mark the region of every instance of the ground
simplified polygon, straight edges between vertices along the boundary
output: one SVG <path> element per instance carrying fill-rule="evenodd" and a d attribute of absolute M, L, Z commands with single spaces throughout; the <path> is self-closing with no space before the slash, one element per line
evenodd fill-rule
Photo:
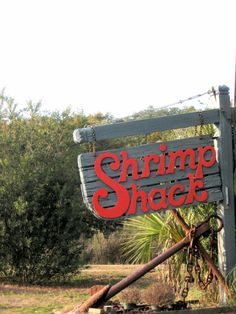
<path fill-rule="evenodd" d="M 34 286 L 28 287 L 15 285 L 3 284 L 0 285 L 0 313 L 9 314 L 19 314 L 23 313 L 28 314 L 35 313 L 40 314 L 53 313 L 57 313 L 57 311 L 65 311 L 83 302 L 88 296 L 88 288 L 93 285 L 100 284 L 114 283 L 138 267 L 139 266 L 107 265 L 93 265 L 84 270 L 68 282 L 58 287 L 53 286 L 51 287 L 45 287 Z M 148 279 L 143 279 L 144 281 Z"/>
<path fill-rule="evenodd" d="M 56 314 L 60 312 L 62 313 L 82 303 L 88 296 L 88 288 L 94 285 L 103 284 L 113 284 L 115 283 L 140 267 L 139 265 L 93 265 L 85 269 L 78 275 L 69 281 L 59 286 L 44 287 L 34 286 L 28 287 L 15 285 L 3 284 L 0 285 L 0 313 L 9 314 L 31 314 L 35 313 L 40 314 Z M 135 285 L 142 289 L 144 289 L 152 283 L 156 281 L 159 276 L 165 272 L 160 268 L 157 270 L 147 274 L 136 283 Z M 190 295 L 190 298 L 197 298 L 201 297 L 201 294 L 195 290 L 194 295 Z"/>
<path fill-rule="evenodd" d="M 69 281 L 63 284 L 64 285 L 47 287 L 34 286 L 28 287 L 1 283 L 0 288 L 0 313 L 9 314 L 30 314 L 35 313 L 39 314 L 54 313 L 58 311 L 65 311 L 83 302 L 88 296 L 88 288 L 97 284 L 113 284 L 139 267 L 135 265 L 93 265 L 85 269 L 79 274 Z M 151 275 L 148 275 L 140 281 L 140 284 L 144 284 L 151 281 Z"/>

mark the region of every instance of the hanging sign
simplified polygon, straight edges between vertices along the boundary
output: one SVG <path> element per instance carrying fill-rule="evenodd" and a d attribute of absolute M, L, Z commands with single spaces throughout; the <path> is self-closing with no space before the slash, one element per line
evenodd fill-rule
<path fill-rule="evenodd" d="M 191 138 L 170 142 L 145 145 L 126 149 L 120 149 L 109 151 L 99 152 L 95 155 L 92 153 L 83 154 L 79 156 L 79 166 L 82 184 L 82 189 L 84 200 L 87 205 L 93 212 L 97 216 L 104 219 L 116 219 L 124 217 L 130 217 L 178 207 L 184 207 L 206 202 L 218 200 L 222 198 L 222 194 L 220 190 L 221 183 L 218 164 L 216 160 L 216 152 L 214 147 L 213 140 L 209 137 Z"/>

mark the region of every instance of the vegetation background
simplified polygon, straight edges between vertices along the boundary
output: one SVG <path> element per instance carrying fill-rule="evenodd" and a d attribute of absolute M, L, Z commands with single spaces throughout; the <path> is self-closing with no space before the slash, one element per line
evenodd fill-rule
<path fill-rule="evenodd" d="M 2 91 L 0 98 L 0 143 L 1 147 L 0 158 L 0 239 L 0 273 L 9 281 L 24 283 L 36 283 L 63 278 L 77 272 L 83 263 L 111 263 L 124 262 L 120 247 L 122 237 L 117 234 L 123 229 L 120 224 L 112 222 L 106 222 L 96 219 L 84 206 L 80 190 L 80 181 L 77 164 L 77 156 L 89 149 L 86 145 L 77 145 L 73 143 L 72 137 L 73 129 L 89 125 L 111 123 L 117 120 L 106 113 L 86 116 L 82 112 L 74 113 L 69 110 L 63 112 L 41 113 L 39 103 L 28 102 L 25 108 L 20 110 L 14 100 Z M 100 150 L 123 146 L 138 145 L 145 142 L 165 140 L 176 137 L 174 130 L 144 136 L 99 142 L 96 149 Z M 151 107 L 123 120 L 146 118 L 179 113 L 194 110 L 194 107 L 182 110 L 175 108 L 163 110 L 156 110 Z M 177 136 L 181 138 L 181 130 Z"/>
<path fill-rule="evenodd" d="M 154 255 L 180 240 L 185 235 L 168 211 L 158 214 L 153 214 L 131 219 L 124 222 L 110 222 L 99 220 L 88 211 L 83 203 L 80 188 L 80 181 L 77 164 L 77 156 L 91 149 L 86 145 L 77 145 L 73 142 L 72 135 L 74 129 L 86 126 L 118 122 L 116 118 L 108 114 L 85 115 L 81 112 L 75 113 L 68 110 L 61 112 L 41 112 L 40 103 L 28 102 L 25 108 L 20 110 L 14 100 L 6 95 L 4 89 L 0 95 L 0 258 L 0 275 L 3 283 L 34 284 L 48 284 L 60 281 L 64 282 L 79 273 L 83 266 L 89 264 L 101 264 L 142 263 L 147 261 Z M 191 128 L 167 131 L 160 133 L 156 132 L 145 136 L 130 137 L 97 143 L 97 150 L 103 150 L 117 147 L 134 146 L 152 142 L 172 140 L 202 134 L 213 134 L 213 126 Z M 175 284 L 176 293 L 185 276 L 181 270 L 186 263 L 186 251 L 182 251 L 171 259 L 167 264 L 168 275 L 164 278 Z M 129 117 L 124 117 L 122 121 L 158 117 L 195 111 L 195 107 L 188 107 L 183 109 L 173 108 L 157 110 L 152 107 L 148 108 Z M 182 209 L 181 212 L 187 223 L 191 224 L 202 220 L 216 210 L 214 203 L 191 209 Z M 207 239 L 203 244 L 208 251 L 210 243 Z M 202 264 L 203 272 L 207 271 Z M 217 255 L 215 250 L 215 261 Z"/>

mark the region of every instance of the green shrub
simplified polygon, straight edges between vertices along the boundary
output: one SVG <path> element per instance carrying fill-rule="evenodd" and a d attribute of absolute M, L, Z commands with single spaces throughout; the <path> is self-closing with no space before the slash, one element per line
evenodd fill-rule
<path fill-rule="evenodd" d="M 118 229 L 118 231 L 112 233 L 106 236 L 101 232 L 94 234 L 92 238 L 85 241 L 85 247 L 82 253 L 81 258 L 85 263 L 90 264 L 119 264 L 125 262 L 122 256 L 121 247 L 121 233 Z"/>

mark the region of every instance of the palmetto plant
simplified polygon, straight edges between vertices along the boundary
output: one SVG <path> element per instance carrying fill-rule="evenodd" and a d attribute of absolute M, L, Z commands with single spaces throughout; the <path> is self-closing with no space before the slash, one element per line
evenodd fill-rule
<path fill-rule="evenodd" d="M 124 242 L 123 244 L 124 254 L 129 261 L 133 263 L 146 262 L 150 260 L 159 250 L 168 247 L 173 243 L 177 242 L 182 239 L 184 235 L 181 229 L 175 224 L 173 220 L 171 222 L 170 216 L 158 214 L 151 214 L 143 216 L 129 219 L 125 222 L 124 227 Z"/>
<path fill-rule="evenodd" d="M 148 215 L 132 218 L 126 221 L 124 225 L 124 240 L 123 247 L 124 255 L 129 262 L 136 263 L 143 263 L 147 262 L 154 256 L 163 251 L 175 243 L 179 241 L 184 237 L 184 233 L 181 228 L 177 225 L 172 217 L 168 214 L 151 214 Z M 174 256 L 170 265 L 170 267 L 173 262 L 176 266 L 175 268 L 171 267 L 172 271 L 169 275 L 171 278 L 178 276 L 185 255 L 180 253 Z"/>
<path fill-rule="evenodd" d="M 163 252 L 174 244 L 180 241 L 185 235 L 185 233 L 175 220 L 170 210 L 165 212 L 146 215 L 129 219 L 124 223 L 123 248 L 124 255 L 129 262 L 136 263 L 144 263 L 149 261 L 154 256 L 162 252 Z M 190 226 L 204 220 L 215 211 L 215 207 L 211 203 L 206 205 L 200 205 L 194 208 L 178 209 L 181 215 L 189 226 Z M 174 255 L 171 260 L 171 271 L 170 277 L 174 278 L 179 277 L 181 265 L 186 261 L 186 250 L 181 250 L 179 253 Z M 204 246 L 207 246 L 209 241 L 205 240 L 203 242 Z"/>

